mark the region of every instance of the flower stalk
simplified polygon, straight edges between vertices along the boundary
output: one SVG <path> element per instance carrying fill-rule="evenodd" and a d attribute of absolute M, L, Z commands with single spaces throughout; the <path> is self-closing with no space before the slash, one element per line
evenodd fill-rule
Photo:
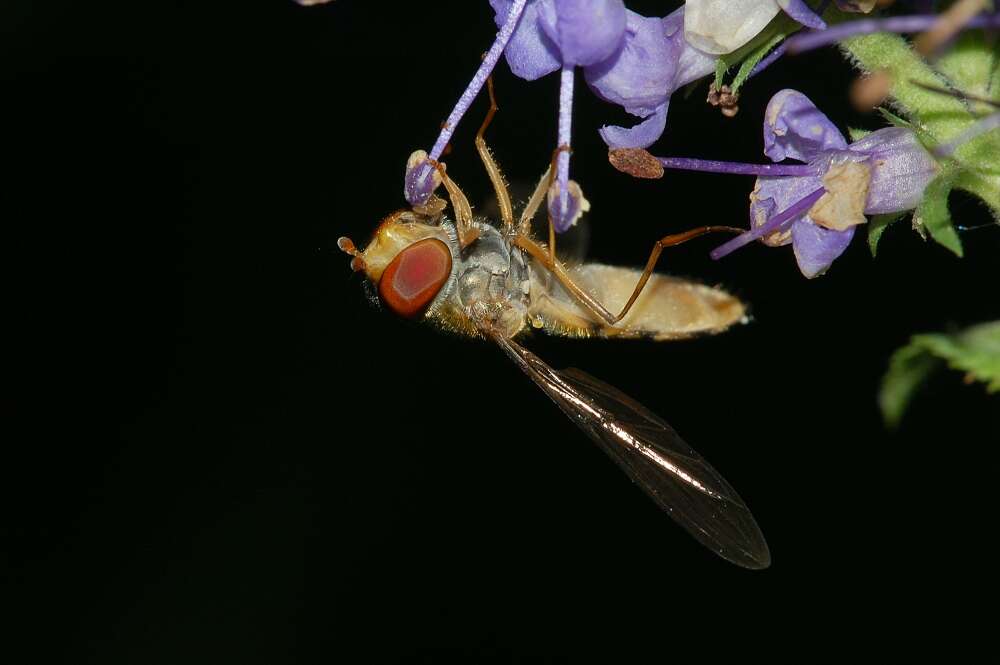
<path fill-rule="evenodd" d="M 417 172 L 407 174 L 404 189 L 404 194 L 411 205 L 417 206 L 425 204 L 433 192 L 434 188 L 432 174 L 435 170 L 431 162 L 439 160 L 451 138 L 460 121 L 482 89 L 503 53 L 516 29 L 528 0 L 513 0 L 510 10 L 505 21 L 499 30 L 492 46 L 483 58 L 479 67 L 446 120 L 426 160 L 416 165 Z"/>
<path fill-rule="evenodd" d="M 819 31 L 814 31 L 794 36 L 787 41 L 788 53 L 799 54 L 838 42 L 849 38 L 878 33 L 918 33 L 934 28 L 939 18 L 937 14 L 898 16 L 877 19 L 865 19 L 847 22 Z M 978 15 L 965 22 L 965 29 L 993 29 L 1000 28 L 1000 13 Z"/>

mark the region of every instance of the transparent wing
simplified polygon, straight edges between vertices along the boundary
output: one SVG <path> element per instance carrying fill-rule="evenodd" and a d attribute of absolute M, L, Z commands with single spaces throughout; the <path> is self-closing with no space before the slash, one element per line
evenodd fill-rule
<path fill-rule="evenodd" d="M 511 340 L 492 333 L 490 334 L 520 368 L 538 384 L 570 419 L 592 438 L 659 506 L 701 543 L 732 563 L 751 569 L 766 568 L 770 563 L 770 554 L 763 536 L 748 508 L 729 484 L 663 420 L 622 392 L 577 369 L 554 370 L 536 356 Z"/>

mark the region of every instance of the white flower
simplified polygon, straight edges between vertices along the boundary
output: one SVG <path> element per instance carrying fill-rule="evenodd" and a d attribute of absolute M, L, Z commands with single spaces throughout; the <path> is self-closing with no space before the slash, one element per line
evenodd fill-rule
<path fill-rule="evenodd" d="M 792 18 L 808 27 L 819 28 L 825 27 L 821 19 L 801 0 L 687 0 L 685 12 L 685 37 L 692 46 L 706 53 L 721 55 L 732 52 L 749 42 L 766 27 L 779 11 L 783 10 Z"/>

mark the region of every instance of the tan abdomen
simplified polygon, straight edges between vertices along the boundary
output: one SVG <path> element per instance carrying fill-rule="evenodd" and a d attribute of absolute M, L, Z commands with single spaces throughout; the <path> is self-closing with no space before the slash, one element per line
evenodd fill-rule
<path fill-rule="evenodd" d="M 746 320 L 746 310 L 742 302 L 722 290 L 689 281 L 654 273 L 626 318 L 611 328 L 579 303 L 553 280 L 552 289 L 547 288 L 548 275 L 533 271 L 531 277 L 531 302 L 529 316 L 532 326 L 556 335 L 578 337 L 617 337 L 667 340 L 720 332 L 732 325 Z M 576 283 L 614 313 L 619 312 L 630 296 L 641 274 L 639 270 L 596 264 L 586 264 L 570 270 L 570 275 Z"/>

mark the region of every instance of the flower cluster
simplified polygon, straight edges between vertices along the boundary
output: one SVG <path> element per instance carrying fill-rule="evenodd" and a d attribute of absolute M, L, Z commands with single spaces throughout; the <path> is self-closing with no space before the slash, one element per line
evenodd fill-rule
<path fill-rule="evenodd" d="M 811 6 L 803 0 L 688 0 L 684 6 L 663 17 L 646 17 L 626 8 L 623 0 L 489 0 L 499 30 L 495 41 L 446 122 L 430 153 L 416 151 L 407 163 L 403 192 L 412 206 L 426 205 L 441 179 L 436 166 L 453 132 L 499 60 L 504 57 L 514 75 L 531 82 L 559 72 L 558 136 L 554 146 L 556 169 L 547 197 L 550 220 L 558 233 L 570 228 L 589 206 L 579 185 L 569 179 L 574 88 L 578 71 L 593 94 L 639 118 L 632 127 L 606 125 L 597 129 L 621 169 L 676 168 L 758 175 L 750 201 L 751 229 L 712 252 L 716 259 L 756 239 L 773 246 L 792 244 L 801 272 L 809 278 L 822 274 L 849 244 L 857 226 L 867 222 L 866 215 L 909 211 L 918 206 L 929 184 L 941 173 L 941 159 L 951 159 L 962 146 L 997 128 L 1000 121 L 995 113 L 941 140 L 930 153 L 911 127 L 886 127 L 851 144 L 805 96 L 791 89 L 778 92 L 768 105 L 764 129 L 765 153 L 775 164 L 749 165 L 680 158 L 635 156 L 657 141 L 665 130 L 671 95 L 681 87 L 716 72 L 719 59 L 773 46 L 775 29 L 762 36 L 780 12 L 807 30 L 779 46 L 755 66 L 751 75 L 789 52 L 800 51 L 860 34 L 925 30 L 937 25 L 939 15 L 896 16 L 842 22 L 830 29 L 822 19 L 830 0 Z M 1000 12 L 968 16 L 957 28 L 1000 28 Z M 840 12 L 869 13 L 876 7 L 876 0 L 834 0 Z"/>
<path fill-rule="evenodd" d="M 579 200 L 571 200 L 579 188 L 569 183 L 569 170 L 575 69 L 579 66 L 589 88 L 602 99 L 619 105 L 643 121 L 633 127 L 605 126 L 600 131 L 605 141 L 611 146 L 649 146 L 664 132 L 668 103 L 672 92 L 682 85 L 711 73 L 715 66 L 715 58 L 691 47 L 683 38 L 683 8 L 664 18 L 643 16 L 625 8 L 623 0 L 530 0 L 504 54 L 513 74 L 530 81 L 560 70 L 559 149 L 555 181 L 549 193 L 549 212 L 557 231 L 564 231 L 574 223 L 584 207 Z M 513 0 L 490 0 L 499 27 L 508 22 L 516 4 Z"/>
<path fill-rule="evenodd" d="M 765 155 L 776 163 L 789 159 L 808 163 L 808 173 L 801 175 L 780 176 L 760 175 L 750 197 L 751 231 L 734 239 L 713 252 L 715 259 L 757 238 L 772 246 L 792 244 L 800 270 L 809 278 L 822 274 L 847 247 L 857 226 L 867 221 L 865 215 L 896 213 L 914 209 L 920 201 L 924 190 L 939 172 L 937 162 L 921 144 L 913 130 L 901 127 L 883 128 L 849 144 L 832 123 L 805 95 L 794 90 L 781 90 L 770 100 L 765 114 L 764 131 Z"/>
<path fill-rule="evenodd" d="M 534 81 L 558 70 L 560 74 L 560 95 L 556 177 L 549 194 L 549 211 L 557 232 L 571 227 L 584 207 L 579 186 L 570 186 L 569 173 L 573 99 L 576 68 L 581 69 L 588 87 L 602 99 L 619 105 L 642 121 L 632 127 L 605 126 L 600 129 L 601 136 L 612 147 L 644 147 L 652 144 L 664 131 L 670 96 L 677 88 L 714 72 L 718 57 L 695 49 L 684 38 L 684 7 L 665 17 L 645 17 L 627 9 L 621 0 L 490 0 L 500 31 L 494 47 L 500 44 L 512 72 L 525 80 Z M 447 141 L 440 138 L 425 161 L 412 162 L 407 171 L 404 192 L 412 205 L 424 204 L 433 190 L 428 162 L 438 159 Z M 495 62 L 492 48 L 446 125 L 442 135 L 448 137 L 481 86 Z"/>
<path fill-rule="evenodd" d="M 749 229 L 710 252 L 716 260 L 755 241 L 774 247 L 791 245 L 800 272 L 809 279 L 824 274 L 849 245 L 859 226 L 866 225 L 873 257 L 885 226 L 913 210 L 913 229 L 962 257 L 961 227 L 950 219 L 948 197 L 953 190 L 963 190 L 983 203 L 1000 225 L 1000 75 L 997 65 L 996 33 L 1000 28 L 1000 3 L 983 0 L 897 0 L 691 0 L 669 15 L 646 17 L 626 8 L 623 0 L 489 0 L 498 30 L 495 41 L 452 110 L 430 152 L 416 150 L 406 163 L 403 194 L 416 211 L 439 212 L 447 205 L 433 192 L 447 182 L 440 160 L 456 128 L 502 57 L 516 76 L 531 82 L 559 71 L 558 135 L 554 147 L 556 166 L 548 191 L 550 229 L 565 232 L 589 206 L 578 183 L 569 179 L 574 86 L 579 72 L 593 94 L 639 118 L 632 127 L 604 126 L 597 130 L 609 148 L 609 162 L 617 169 L 637 178 L 662 178 L 668 169 L 757 176 L 749 204 Z M 881 109 L 892 126 L 868 133 L 851 130 L 852 142 L 802 93 L 788 88 L 775 94 L 767 105 L 763 130 L 764 152 L 772 164 L 751 164 L 682 157 L 657 157 L 646 151 L 665 131 L 671 95 L 681 87 L 715 73 L 707 100 L 728 116 L 736 114 L 739 87 L 781 58 L 836 43 L 862 75 L 850 95 L 855 106 L 868 112 L 884 102 L 893 110 Z M 1000 391 L 1000 322 L 991 322 L 951 335 L 919 335 L 893 356 L 879 400 L 887 424 L 893 426 L 932 365 L 925 360 L 937 358 Z M 669 237 L 682 238 L 731 227 L 704 226 Z M 292 0 L 301 6 L 322 5 L 332 0 Z M 726 85 L 728 70 L 737 72 Z M 341 248 L 356 254 L 349 242 Z"/>
<path fill-rule="evenodd" d="M 433 163 L 439 159 L 453 131 L 503 51 L 513 74 L 530 81 L 560 71 L 560 98 L 555 182 L 549 192 L 549 212 L 557 232 L 567 230 L 587 207 L 578 184 L 570 184 L 569 173 L 575 69 L 581 68 L 588 86 L 600 98 L 618 105 L 642 120 L 633 127 L 606 126 L 598 130 L 607 144 L 614 148 L 650 146 L 665 130 L 669 98 L 680 87 L 714 72 L 718 55 L 734 50 L 755 36 L 781 10 L 807 27 L 824 28 L 823 20 L 801 0 L 757 0 L 745 1 L 694 0 L 666 17 L 646 17 L 627 9 L 622 0 L 490 0 L 500 30 L 493 47 L 452 113 L 430 154 L 418 153 L 410 160 L 404 181 L 404 195 L 413 206 L 426 204 L 435 186 Z"/>

